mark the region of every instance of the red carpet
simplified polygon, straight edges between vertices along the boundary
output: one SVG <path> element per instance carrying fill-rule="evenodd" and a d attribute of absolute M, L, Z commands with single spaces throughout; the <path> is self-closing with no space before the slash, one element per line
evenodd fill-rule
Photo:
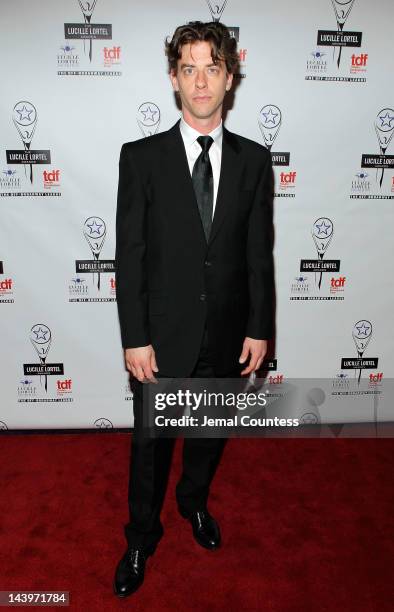
<path fill-rule="evenodd" d="M 165 533 L 154 556 L 148 559 L 144 584 L 137 594 L 120 601 L 112 594 L 112 580 L 116 564 L 126 548 L 122 525 L 127 521 L 127 483 L 130 433 L 86 434 L 52 434 L 4 435 L 0 437 L 2 474 L 0 511 L 1 555 L 0 590 L 70 590 L 71 610 L 102 611 L 129 609 L 140 611 L 303 611 L 393 611 L 394 503 L 393 477 L 394 439 L 297 440 L 233 439 L 227 445 L 213 484 L 209 508 L 221 525 L 223 547 L 217 551 L 206 551 L 193 542 L 190 525 L 176 513 L 174 489 L 180 470 L 181 441 L 177 442 L 167 496 L 162 516 Z"/>

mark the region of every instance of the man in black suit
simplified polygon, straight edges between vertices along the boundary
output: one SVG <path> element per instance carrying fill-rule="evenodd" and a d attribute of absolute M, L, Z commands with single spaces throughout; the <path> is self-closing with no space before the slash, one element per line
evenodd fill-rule
<path fill-rule="evenodd" d="M 116 568 L 114 592 L 123 598 L 133 592 L 143 583 L 146 558 L 153 553 L 163 533 L 160 515 L 170 464 L 173 439 L 145 437 L 142 428 L 142 383 L 155 383 L 158 377 L 245 377 L 261 366 L 272 331 L 273 264 L 272 259 L 272 166 L 269 152 L 263 146 L 228 131 L 222 124 L 222 106 L 226 92 L 230 90 L 238 59 L 235 41 L 224 24 L 193 22 L 177 28 L 171 40 L 166 42 L 170 79 L 182 105 L 182 117 L 170 130 L 122 146 L 120 157 L 116 234 L 116 275 L 118 308 L 126 365 L 132 375 L 134 423 L 130 466 L 129 499 L 130 522 L 124 527 L 129 547 Z M 183 472 L 176 488 L 178 510 L 191 524 L 195 540 L 202 546 L 212 550 L 220 545 L 220 527 L 207 508 L 208 491 L 225 444 L 224 438 L 186 438 L 183 447 Z"/>

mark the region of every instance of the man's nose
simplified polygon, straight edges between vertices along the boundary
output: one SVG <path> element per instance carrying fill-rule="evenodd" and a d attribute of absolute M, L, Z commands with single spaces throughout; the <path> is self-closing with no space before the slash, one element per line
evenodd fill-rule
<path fill-rule="evenodd" d="M 200 89 L 206 87 L 207 83 L 206 75 L 205 75 L 204 71 L 198 71 L 196 77 L 196 81 L 195 83 L 197 88 Z"/>

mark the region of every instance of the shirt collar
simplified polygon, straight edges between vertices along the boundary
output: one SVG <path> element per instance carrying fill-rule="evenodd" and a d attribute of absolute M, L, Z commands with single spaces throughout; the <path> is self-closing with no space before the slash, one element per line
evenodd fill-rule
<path fill-rule="evenodd" d="M 186 147 L 191 146 L 196 140 L 202 134 L 192 127 L 186 122 L 182 115 L 180 122 L 180 130 Z M 221 148 L 223 131 L 223 124 L 222 119 L 219 125 L 215 129 L 211 131 L 208 135 L 212 137 L 215 143 Z"/>

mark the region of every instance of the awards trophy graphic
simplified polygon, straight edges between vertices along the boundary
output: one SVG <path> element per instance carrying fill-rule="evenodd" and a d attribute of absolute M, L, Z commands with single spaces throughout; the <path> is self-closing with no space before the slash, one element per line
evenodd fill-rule
<path fill-rule="evenodd" d="M 211 0 L 207 0 L 207 3 L 212 17 L 212 21 L 217 22 L 219 22 L 227 2 L 227 0 L 226 0 L 219 2 L 215 2 Z"/>
<path fill-rule="evenodd" d="M 314 223 L 312 227 L 312 235 L 317 251 L 318 256 L 321 261 L 331 241 L 333 234 L 333 224 L 331 220 L 327 218 L 318 218 Z M 321 286 L 322 276 L 323 272 L 320 271 L 320 275 L 318 283 L 318 287 L 320 290 Z M 315 282 L 316 280 L 316 275 L 319 272 L 315 272 Z"/>
<path fill-rule="evenodd" d="M 365 320 L 360 320 L 354 325 L 353 329 L 352 334 L 356 347 L 359 359 L 363 357 L 363 354 L 371 338 L 372 334 L 372 325 L 369 321 Z M 359 385 L 360 383 L 362 368 L 359 368 L 358 383 Z"/>
<path fill-rule="evenodd" d="M 277 136 L 281 125 L 282 119 L 281 111 L 277 106 L 269 104 L 264 106 L 260 111 L 258 121 L 265 145 L 268 150 L 271 151 L 272 146 Z"/>
<path fill-rule="evenodd" d="M 150 136 L 155 134 L 160 124 L 160 111 L 159 107 L 155 104 L 151 102 L 145 102 L 140 105 L 137 111 L 137 122 L 144 137 Z"/>
<path fill-rule="evenodd" d="M 384 108 L 376 116 L 374 124 L 379 144 L 381 156 L 385 154 L 394 132 L 394 110 L 389 108 Z M 384 171 L 384 166 L 381 169 L 377 169 L 376 176 L 376 181 L 378 178 L 379 170 L 381 172 L 379 184 L 380 188 L 382 186 Z"/>
<path fill-rule="evenodd" d="M 354 4 L 354 0 L 331 0 L 334 10 L 337 22 L 337 26 L 338 32 L 343 32 L 343 28 L 346 21 Z M 337 65 L 339 69 L 342 49 L 342 46 L 339 46 L 339 53 L 337 61 Z M 335 52 L 335 45 L 334 47 L 334 54 Z"/>
<path fill-rule="evenodd" d="M 84 235 L 89 245 L 95 260 L 98 261 L 101 250 L 105 239 L 106 233 L 106 227 L 105 223 L 101 218 L 94 216 L 95 217 L 90 217 L 85 221 L 83 229 Z M 97 271 L 98 277 L 97 287 L 100 291 L 100 270 Z M 94 281 L 94 273 L 93 275 L 93 283 Z"/>
<path fill-rule="evenodd" d="M 51 343 L 52 338 L 50 329 L 46 325 L 42 324 L 36 324 L 31 328 L 30 335 L 30 339 L 37 353 L 40 360 L 41 364 L 45 364 Z M 47 393 L 47 374 L 45 374 L 45 390 Z M 40 374 L 40 385 L 42 377 Z"/>
<path fill-rule="evenodd" d="M 38 118 L 36 109 L 33 104 L 27 101 L 20 101 L 14 106 L 13 113 L 13 121 L 21 138 L 26 151 L 30 150 L 31 143 L 37 123 L 37 118 Z M 33 177 L 32 164 L 30 164 L 30 182 L 33 183 Z M 25 175 L 26 173 L 26 167 L 25 169 Z"/>
<path fill-rule="evenodd" d="M 97 0 L 93 0 L 92 2 L 78 0 L 86 24 L 91 24 L 91 19 Z M 90 37 L 89 42 L 89 58 L 91 63 L 92 57 L 92 40 Z M 85 50 L 85 38 L 83 42 L 84 44 L 84 52 Z"/>

